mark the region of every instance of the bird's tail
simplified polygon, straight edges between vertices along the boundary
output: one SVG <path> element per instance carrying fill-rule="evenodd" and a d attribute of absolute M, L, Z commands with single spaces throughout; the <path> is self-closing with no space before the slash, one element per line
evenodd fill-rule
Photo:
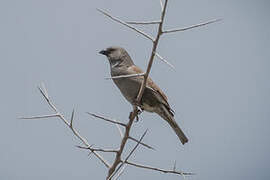
<path fill-rule="evenodd" d="M 178 137 L 183 145 L 188 142 L 188 139 L 181 129 L 178 125 L 173 116 L 173 113 L 168 110 L 168 108 L 166 108 L 163 104 L 159 109 L 159 111 L 157 112 L 163 119 L 167 121 Z"/>

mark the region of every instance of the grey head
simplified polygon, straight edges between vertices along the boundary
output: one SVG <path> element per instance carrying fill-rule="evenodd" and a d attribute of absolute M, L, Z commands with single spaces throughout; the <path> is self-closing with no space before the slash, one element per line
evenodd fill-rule
<path fill-rule="evenodd" d="M 125 49 L 120 47 L 114 46 L 112 46 L 100 51 L 99 53 L 106 56 L 108 59 L 110 63 L 111 67 L 115 67 L 123 65 L 126 66 L 130 66 L 134 65 L 134 64 L 131 58 Z"/>

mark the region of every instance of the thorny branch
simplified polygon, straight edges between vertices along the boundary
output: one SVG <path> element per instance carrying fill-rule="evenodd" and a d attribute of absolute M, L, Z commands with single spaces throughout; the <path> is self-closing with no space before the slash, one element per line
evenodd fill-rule
<path fill-rule="evenodd" d="M 167 170 L 163 169 L 150 166 L 143 165 L 131 162 L 129 161 L 124 162 L 129 165 L 134 166 L 140 168 L 152 170 L 157 171 L 164 173 L 168 173 L 182 175 L 196 175 L 193 173 L 189 173 L 178 171 L 175 170 L 175 168 L 172 170 Z"/>
<path fill-rule="evenodd" d="M 162 34 L 180 31 L 183 31 L 197 27 L 203 26 L 212 23 L 216 22 L 219 20 L 215 20 L 204 23 L 199 24 L 184 28 L 171 30 L 163 30 L 163 25 L 166 12 L 167 8 L 168 0 L 165 0 L 164 4 L 163 6 L 162 0 L 160 0 L 161 10 L 161 16 L 159 21 L 141 22 L 125 22 L 121 20 L 118 18 L 116 18 L 102 10 L 98 9 L 98 10 L 106 16 L 119 23 L 126 26 L 142 35 L 151 40 L 153 44 L 151 53 L 146 72 L 143 74 L 139 74 L 144 76 L 143 82 L 141 85 L 139 92 L 136 99 L 137 104 L 140 104 L 141 99 L 145 88 L 146 86 L 146 82 L 150 72 L 153 62 L 155 56 L 156 56 L 160 59 L 165 62 L 172 67 L 174 67 L 156 52 L 157 46 L 159 42 L 159 40 Z M 121 143 L 119 153 L 117 153 L 113 164 L 110 168 L 108 174 L 107 179 L 111 179 L 115 173 L 120 168 L 116 169 L 116 168 L 121 161 L 121 154 L 128 138 L 130 130 L 131 127 L 135 118 L 138 114 L 138 110 L 137 106 L 133 106 L 133 112 L 131 112 L 128 125 L 126 127 L 124 136 Z M 150 24 L 158 24 L 158 31 L 155 39 L 154 39 L 150 36 L 142 31 L 130 25 L 131 24 L 147 25 Z M 127 76 L 115 77 L 110 77 L 113 78 L 128 78 L 131 76 Z M 183 175 L 183 173 L 179 173 L 177 174 Z M 172 173 L 176 171 L 170 171 Z M 133 76 L 138 76 L 137 74 Z M 151 168 L 154 169 L 155 171 L 155 168 Z"/>
<path fill-rule="evenodd" d="M 142 142 L 143 137 L 145 136 L 146 132 L 141 136 L 140 141 L 130 136 L 130 131 L 133 123 L 135 119 L 139 114 L 139 110 L 137 106 L 133 106 L 133 110 L 130 114 L 128 123 L 127 124 L 108 118 L 91 113 L 87 113 L 92 116 L 114 124 L 116 125 L 120 133 L 122 139 L 120 145 L 119 149 L 113 149 L 93 148 L 84 137 L 81 136 L 77 130 L 73 128 L 74 114 L 74 109 L 71 116 L 70 123 L 68 121 L 52 102 L 48 95 L 47 90 L 43 84 L 39 89 L 41 93 L 49 105 L 54 111 L 56 113 L 49 115 L 26 117 L 21 118 L 24 119 L 37 119 L 50 118 L 54 117 L 59 118 L 71 129 L 73 133 L 85 146 L 76 146 L 79 148 L 88 150 L 96 156 L 108 169 L 107 179 L 110 180 L 118 173 L 118 175 L 114 178 L 116 179 L 122 174 L 124 170 L 127 165 L 133 166 L 139 168 L 147 169 L 159 172 L 166 173 L 176 174 L 184 176 L 185 175 L 193 175 L 193 173 L 189 173 L 178 171 L 176 171 L 175 164 L 172 170 L 167 170 L 150 166 L 135 163 L 128 161 L 129 158 L 133 153 L 139 145 L 141 145 L 153 149 L 152 147 Z M 107 78 L 107 79 L 126 78 L 134 77 L 139 76 L 143 76 L 143 81 L 136 99 L 136 102 L 139 106 L 145 88 L 146 86 L 146 82 L 151 70 L 154 58 L 156 56 L 171 67 L 174 68 L 167 60 L 158 54 L 157 48 L 161 35 L 170 33 L 183 31 L 195 28 L 216 22 L 222 20 L 220 19 L 212 20 L 210 21 L 182 28 L 167 30 L 163 30 L 163 25 L 166 12 L 167 8 L 168 0 L 164 0 L 164 6 L 162 0 L 160 0 L 161 11 L 161 15 L 160 20 L 156 21 L 147 21 L 143 22 L 129 21 L 126 22 L 118 18 L 114 17 L 108 13 L 100 9 L 96 9 L 104 15 L 108 17 L 112 20 L 117 22 L 127 27 L 140 34 L 151 41 L 153 44 L 152 49 L 148 63 L 146 72 L 145 73 L 130 75 L 119 76 Z M 130 24 L 139 25 L 152 25 L 158 24 L 158 30 L 155 39 L 151 36 L 135 27 Z M 136 145 L 124 160 L 122 159 L 122 155 L 126 144 L 128 139 L 135 141 Z M 97 152 L 111 153 L 115 153 L 115 158 L 112 164 L 110 164 Z M 120 128 L 121 125 L 124 129 L 124 133 Z"/>
<path fill-rule="evenodd" d="M 71 119 L 71 123 L 69 123 L 67 119 L 64 116 L 56 107 L 49 97 L 49 96 L 46 89 L 44 85 L 43 84 L 43 89 L 42 87 L 38 87 L 39 90 L 48 104 L 56 114 L 52 114 L 51 117 L 57 117 L 61 119 L 64 124 L 70 128 L 73 133 L 86 147 L 90 147 L 90 145 L 86 139 L 80 135 L 80 133 L 73 127 L 74 111 L 73 111 Z M 110 165 L 99 153 L 94 150 L 89 149 L 108 169 L 110 166 Z M 25 117 L 20 118 L 22 119 L 37 119 L 46 118 L 50 117 L 50 115 L 46 115 L 45 116 L 41 116 Z"/>

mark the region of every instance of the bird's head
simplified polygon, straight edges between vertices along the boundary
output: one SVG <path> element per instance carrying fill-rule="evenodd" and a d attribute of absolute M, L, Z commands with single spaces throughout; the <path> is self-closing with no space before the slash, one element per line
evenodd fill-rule
<path fill-rule="evenodd" d="M 116 66 L 121 64 L 129 66 L 133 65 L 133 62 L 130 57 L 126 50 L 124 48 L 113 46 L 112 46 L 100 51 L 99 53 L 106 56 L 107 57 L 109 61 L 111 66 Z"/>

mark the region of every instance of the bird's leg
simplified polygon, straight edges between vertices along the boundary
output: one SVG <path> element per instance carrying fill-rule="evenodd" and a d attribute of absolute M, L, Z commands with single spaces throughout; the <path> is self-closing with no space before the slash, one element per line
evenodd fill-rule
<path fill-rule="evenodd" d="M 136 115 L 137 113 L 136 118 L 136 122 L 140 121 L 139 120 L 139 116 L 144 110 L 141 103 L 140 103 L 135 100 L 134 100 L 132 104 L 136 106 L 137 106 L 137 110 Z"/>
<path fill-rule="evenodd" d="M 142 107 L 138 106 L 138 109 L 136 118 L 136 122 L 140 121 L 139 120 L 139 116 L 144 110 Z"/>

